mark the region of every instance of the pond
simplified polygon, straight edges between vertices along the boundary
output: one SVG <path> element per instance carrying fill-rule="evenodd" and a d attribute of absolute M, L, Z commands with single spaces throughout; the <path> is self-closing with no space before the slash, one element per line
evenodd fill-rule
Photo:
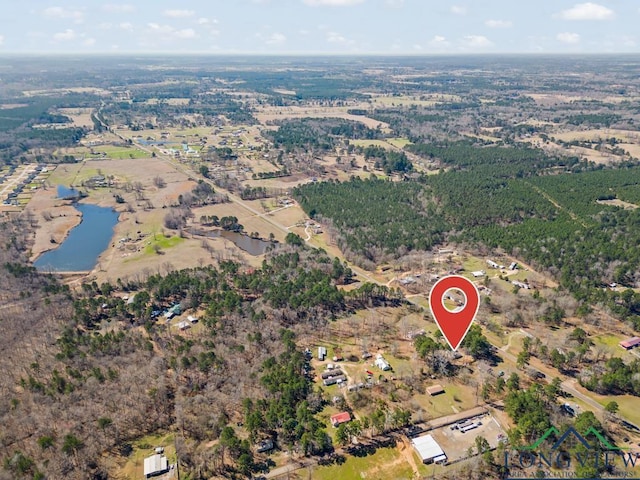
<path fill-rule="evenodd" d="M 264 254 L 272 243 L 261 239 L 251 238 L 250 236 L 236 232 L 224 230 L 204 231 L 192 229 L 191 234 L 200 235 L 212 238 L 219 238 L 221 237 L 231 241 L 239 248 L 251 255 L 256 256 Z"/>
<path fill-rule="evenodd" d="M 75 208 L 81 212 L 82 220 L 80 224 L 73 228 L 63 242 L 56 249 L 45 252 L 35 260 L 34 265 L 38 270 L 63 272 L 70 271 L 89 271 L 93 269 L 99 256 L 108 246 L 113 236 L 114 228 L 118 221 L 119 214 L 111 208 L 102 207 L 91 204 L 74 204 Z M 69 189 L 64 189 L 63 194 L 66 199 L 69 195 Z"/>
<path fill-rule="evenodd" d="M 81 194 L 78 190 L 72 188 L 68 188 L 62 185 L 58 185 L 57 190 L 57 194 L 58 198 L 71 200 L 80 198 Z"/>

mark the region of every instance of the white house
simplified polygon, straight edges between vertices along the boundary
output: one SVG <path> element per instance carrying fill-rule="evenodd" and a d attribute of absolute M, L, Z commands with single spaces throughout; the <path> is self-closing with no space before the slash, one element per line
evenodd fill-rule
<path fill-rule="evenodd" d="M 385 371 L 391 370 L 391 366 L 390 365 L 384 358 L 381 354 L 377 354 L 376 356 L 375 365 L 382 370 Z"/>

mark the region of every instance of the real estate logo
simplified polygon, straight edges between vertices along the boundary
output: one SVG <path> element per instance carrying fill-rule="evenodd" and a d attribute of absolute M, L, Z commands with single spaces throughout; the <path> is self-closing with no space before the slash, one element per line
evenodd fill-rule
<path fill-rule="evenodd" d="M 589 480 L 593 479 L 626 480 L 640 480 L 640 452 L 612 445 L 602 434 L 592 427 L 581 435 L 574 427 L 569 427 L 562 435 L 556 427 L 550 427 L 537 441 L 530 445 L 513 450 L 504 452 L 504 480 L 525 480 L 544 479 L 548 480 L 573 479 Z"/>

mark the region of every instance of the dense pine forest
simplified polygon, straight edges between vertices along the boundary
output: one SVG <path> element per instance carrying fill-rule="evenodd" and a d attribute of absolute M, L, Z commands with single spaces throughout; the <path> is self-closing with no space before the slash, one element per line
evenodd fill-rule
<path fill-rule="evenodd" d="M 640 190 L 640 167 L 630 162 L 613 169 L 605 169 L 570 158 L 552 158 L 537 149 L 475 145 L 460 141 L 447 147 L 422 144 L 410 146 L 411 151 L 442 163 L 447 170 L 437 175 L 396 182 L 377 179 L 360 180 L 355 178 L 343 183 L 329 182 L 300 186 L 294 192 L 307 214 L 327 224 L 349 258 L 364 266 L 401 256 L 412 250 L 427 250 L 447 240 L 466 241 L 503 249 L 547 271 L 581 301 L 607 303 L 614 312 L 640 329 L 640 294 L 632 292 L 628 294 L 606 291 L 602 287 L 611 282 L 630 287 L 639 281 L 640 255 L 636 247 L 640 242 L 640 210 L 600 202 L 614 199 L 637 203 Z"/>
<path fill-rule="evenodd" d="M 2 368 L 0 418 L 5 427 L 0 435 L 0 450 L 5 461 L 0 478 L 106 478 L 106 467 L 99 459 L 105 450 L 127 457 L 133 439 L 179 425 L 175 441 L 183 472 L 203 478 L 218 474 L 245 476 L 266 467 L 253 459 L 248 441 L 238 439 L 230 426 L 236 412 L 243 412 L 252 441 L 270 438 L 281 448 L 300 448 L 309 455 L 332 451 L 332 441 L 314 415 L 327 401 L 312 388 L 311 377 L 304 373 L 308 361 L 294 342 L 297 330 L 318 329 L 335 315 L 366 305 L 397 304 L 401 296 L 385 287 L 367 285 L 346 294 L 335 286 L 348 280 L 352 273 L 338 260 L 304 246 L 300 238 L 291 233 L 285 246 L 267 256 L 261 269 L 249 270 L 229 260 L 216 267 L 204 267 L 110 284 L 87 283 L 75 294 L 48 275 L 39 274 L 20 257 L 29 227 L 18 219 L 3 224 L 0 254 L 4 271 L 2 320 L 4 351 L 15 352 L 1 357 Z M 183 308 L 202 308 L 203 334 L 196 337 L 174 336 L 153 312 L 180 302 Z M 195 447 L 204 440 L 219 440 L 218 448 L 200 450 Z M 132 303 L 113 292 L 136 292 Z"/>

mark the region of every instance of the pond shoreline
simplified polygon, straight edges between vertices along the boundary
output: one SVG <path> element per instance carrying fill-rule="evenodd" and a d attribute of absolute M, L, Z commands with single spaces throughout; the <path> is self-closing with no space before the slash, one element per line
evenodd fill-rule
<path fill-rule="evenodd" d="M 44 253 L 58 248 L 68 237 L 69 233 L 82 222 L 82 212 L 79 211 L 70 200 L 62 200 L 58 198 L 56 189 L 51 188 L 46 190 L 42 189 L 37 192 L 29 203 L 27 210 L 31 212 L 35 215 L 38 222 L 38 226 L 35 231 L 34 243 L 31 249 L 30 261 L 33 263 Z M 45 219 L 45 214 L 50 220 Z"/>
<path fill-rule="evenodd" d="M 64 187 L 59 187 L 54 201 L 63 203 L 54 205 L 51 210 L 41 212 L 45 223 L 52 223 L 55 216 L 55 212 L 61 208 L 66 208 L 66 213 L 70 210 L 74 212 L 72 216 L 74 221 L 65 222 L 64 228 L 59 229 L 56 237 L 51 236 L 48 245 L 44 244 L 41 234 L 38 250 L 32 253 L 32 260 L 35 267 L 42 271 L 63 272 L 91 272 L 98 263 L 100 257 L 108 248 L 112 241 L 115 232 L 115 228 L 119 221 L 119 213 L 110 206 L 103 206 L 88 202 L 82 202 L 82 197 L 70 198 L 64 191 Z M 61 195 L 66 198 L 60 200 Z"/>

